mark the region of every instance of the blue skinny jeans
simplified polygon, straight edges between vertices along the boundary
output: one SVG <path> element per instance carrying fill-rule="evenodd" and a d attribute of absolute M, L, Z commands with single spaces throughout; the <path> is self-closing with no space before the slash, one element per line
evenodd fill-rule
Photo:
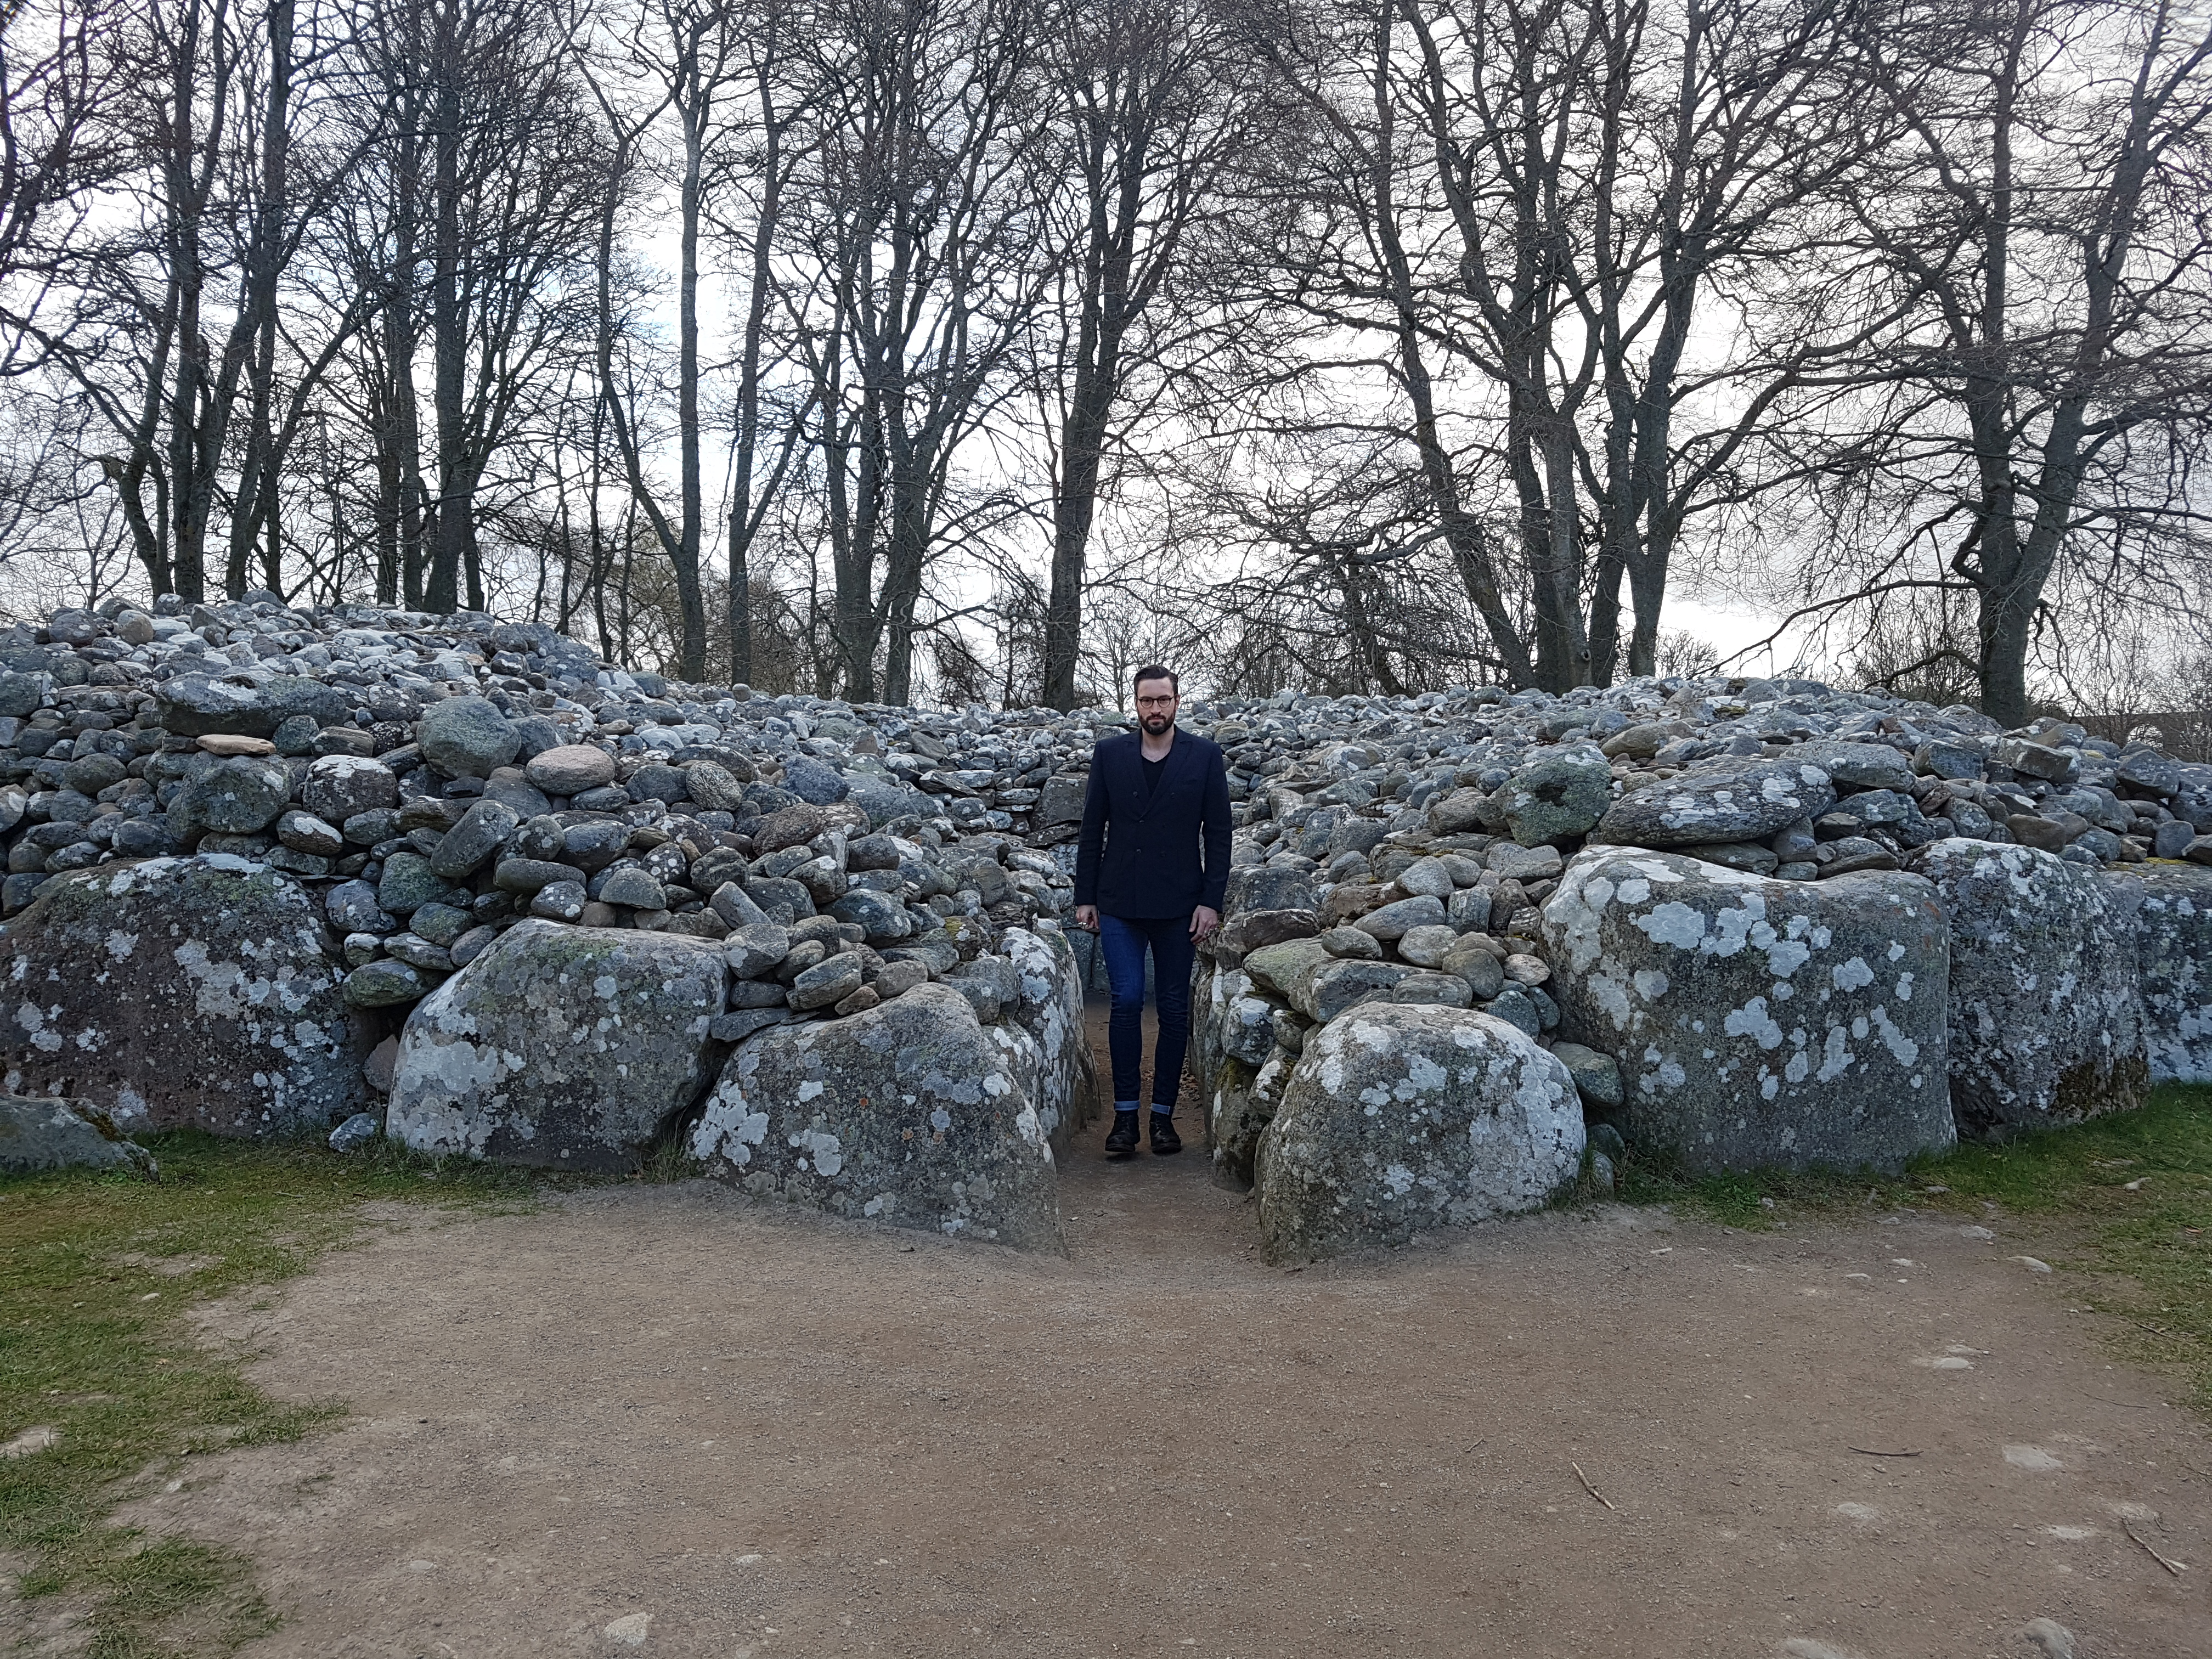
<path fill-rule="evenodd" d="M 1138 1100 L 1141 1086 L 1142 1012 L 1145 999 L 1146 951 L 1152 954 L 1158 1027 L 1153 1069 L 1152 1108 L 1158 1113 L 1171 1114 L 1176 1105 L 1188 1035 L 1190 978 L 1194 956 L 1188 915 L 1166 918 L 1123 918 L 1101 915 L 1098 924 L 1111 996 L 1109 1033 L 1114 1099 L 1118 1106 Z"/>

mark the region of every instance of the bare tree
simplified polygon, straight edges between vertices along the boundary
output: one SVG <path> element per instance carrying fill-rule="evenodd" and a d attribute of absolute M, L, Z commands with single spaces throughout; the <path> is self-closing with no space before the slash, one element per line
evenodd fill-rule
<path fill-rule="evenodd" d="M 428 286 L 435 423 L 436 494 L 423 604 L 434 612 L 456 609 L 465 592 L 471 610 L 485 603 L 474 526 L 477 491 L 526 393 L 527 378 L 562 338 L 585 325 L 590 257 L 604 197 L 615 178 L 602 128 L 571 70 L 567 41 L 574 20 L 523 0 L 418 0 L 427 9 L 424 116 L 428 128 Z"/>
<path fill-rule="evenodd" d="M 1045 312 L 1053 332 L 1042 376 L 1054 435 L 1053 542 L 1042 695 L 1048 706 L 1072 708 L 1080 648 L 1084 579 L 1091 531 L 1109 451 L 1125 443 L 1129 383 L 1144 368 L 1157 369 L 1168 343 L 1188 333 L 1192 319 L 1178 314 L 1163 330 L 1154 313 L 1186 263 L 1186 242 L 1204 216 L 1224 209 L 1223 179 L 1266 115 L 1248 57 L 1210 12 L 1163 0 L 1077 0 L 1054 16 L 1051 85 L 1058 108 L 1050 130 L 1062 139 L 1058 205 L 1067 222 L 1054 239 L 1059 266 Z"/>
<path fill-rule="evenodd" d="M 115 41 L 121 21 L 114 11 L 86 0 L 58 0 L 56 4 L 11 8 L 9 27 L 0 33 L 0 374 L 17 377 L 34 371 L 47 361 L 48 301 L 84 279 L 85 232 L 93 203 L 126 167 L 129 155 L 115 116 L 128 91 Z"/>
<path fill-rule="evenodd" d="M 926 568 L 951 538 L 976 538 L 1012 508 L 1002 492 L 964 489 L 956 473 L 964 447 L 982 436 L 1018 388 L 1012 372 L 1041 291 L 1040 94 L 1035 44 L 1041 18 L 1032 0 L 925 0 L 902 8 L 844 0 L 823 14 L 810 64 L 820 139 L 809 155 L 793 228 L 811 262 L 811 285 L 790 296 L 791 326 L 806 369 L 835 583 L 835 623 L 846 696 L 902 702 L 910 695 Z"/>
<path fill-rule="evenodd" d="M 1904 530 L 1839 598 L 1918 589 L 1968 593 L 1975 604 L 1975 668 L 1982 708 L 2009 726 L 2029 715 L 2029 659 L 2054 585 L 2073 578 L 2077 605 L 2119 596 L 2136 605 L 2185 596 L 2202 561 L 2203 514 L 2191 485 L 2212 409 L 2212 183 L 2206 127 L 2212 112 L 2212 27 L 2159 1 L 2121 7 L 2070 0 L 2012 0 L 1994 9 L 1936 0 L 1863 15 L 1855 42 L 1865 97 L 1897 123 L 1901 137 L 1847 195 L 1853 241 L 1868 257 L 1869 304 L 1907 312 L 1864 365 L 1870 390 L 1861 421 L 1827 461 L 1832 473 L 1861 486 L 1865 519 Z"/>

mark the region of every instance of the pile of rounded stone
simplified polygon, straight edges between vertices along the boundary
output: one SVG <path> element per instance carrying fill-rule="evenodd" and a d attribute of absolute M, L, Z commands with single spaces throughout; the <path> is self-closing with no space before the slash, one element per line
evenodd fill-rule
<path fill-rule="evenodd" d="M 1016 1177 L 1083 1117 L 1089 1054 L 1074 1038 L 1075 962 L 1056 925 L 1073 889 L 1057 859 L 1026 846 L 1011 807 L 1036 802 L 1018 780 L 1063 764 L 1055 730 L 999 732 L 978 719 L 689 685 L 612 668 L 545 626 L 351 608 L 290 610 L 266 598 L 222 605 L 67 611 L 0 635 L 0 827 L 10 869 L 0 900 L 21 1004 L 10 1027 L 9 1089 L 103 1104 L 132 1130 L 185 1123 L 230 1133 L 328 1128 L 387 1102 L 390 1132 L 424 1149 L 591 1169 L 632 1168 L 654 1139 L 701 1107 L 723 1060 L 790 1028 L 854 1027 L 844 1073 L 857 1100 L 883 1093 L 872 1015 L 911 1000 L 961 1060 L 951 1097 L 927 1079 L 901 1090 L 934 1146 L 963 1141 L 931 1112 L 998 1126 L 945 1152 L 939 1200 L 904 1199 L 907 1218 L 1014 1239 L 1049 1235 L 1049 1189 Z M 507 1079 L 470 1074 L 449 1040 L 454 1009 L 467 1008 Z M 699 1153 L 757 1176 L 764 1160 L 741 1122 Z M 826 1083 L 797 1133 L 803 1158 L 838 1103 Z M 800 1173 L 838 1207 L 817 1158 Z M 896 1206 L 896 1183 L 853 1200 Z"/>
<path fill-rule="evenodd" d="M 975 787 L 997 773 L 945 776 L 898 742 L 957 754 L 908 711 L 852 712 L 810 699 L 773 700 L 621 673 L 545 627 L 341 608 L 295 612 L 266 599 L 252 604 L 57 613 L 42 629 L 19 623 L 0 653 L 0 817 L 10 867 L 0 907 L 15 915 L 54 873 L 189 851 L 252 860 L 317 889 L 351 969 L 346 999 L 362 1008 L 410 1004 L 524 916 L 719 937 L 741 932 L 743 972 L 798 1012 L 854 1012 L 986 948 L 997 929 L 1066 910 L 1069 883 L 1053 860 L 1026 848 L 1006 813 Z"/>
<path fill-rule="evenodd" d="M 701 685 L 620 670 L 545 625 L 349 606 L 292 609 L 263 594 L 239 603 L 64 611 L 0 632 L 0 903 L 21 1000 L 10 1024 L 9 1088 L 92 1100 L 127 1127 L 188 1121 L 234 1133 L 331 1122 L 380 1098 L 415 1144 L 487 1156 L 623 1166 L 677 1117 L 695 1123 L 694 1152 L 757 1188 L 774 1118 L 779 1184 L 1010 1237 L 1041 1236 L 1033 1192 L 1019 1220 L 957 1196 L 851 1191 L 821 1114 L 784 1122 L 836 1030 L 854 1099 L 888 1085 L 870 1060 L 958 1006 L 957 1066 L 1003 1094 L 932 1105 L 951 1121 L 1018 1096 L 1048 1141 L 1081 1118 L 1071 986 L 1094 973 L 1088 936 L 1062 933 L 1091 744 L 1124 722 L 1112 711 L 926 711 Z M 1224 1177 L 1259 1183 L 1271 1242 L 1286 1255 L 1529 1206 L 1642 1139 L 1712 1168 L 1775 1161 L 1893 1162 L 1963 1128 L 1977 1134 L 2126 1103 L 2140 1079 L 2212 1070 L 2196 969 L 2194 867 L 2211 863 L 2212 770 L 2051 719 L 2008 732 L 1976 714 L 1796 681 L 1705 678 L 1549 694 L 1468 688 L 1414 696 L 1189 700 L 1183 723 L 1223 744 L 1237 823 L 1226 925 L 1198 967 L 1194 1054 Z M 624 1041 L 674 1045 L 650 1112 L 555 1128 L 514 1091 L 566 1020 L 608 1055 Z M 635 979 L 661 1024 L 599 1016 L 575 998 Z M 536 1009 L 534 1035 L 477 1043 L 497 987 Z M 2093 988 L 2067 1008 L 2032 1007 L 2005 978 Z M 1031 1181 L 985 1158 L 987 1189 Z M 562 1086 L 579 1098 L 604 1082 L 586 1066 Z"/>
<path fill-rule="evenodd" d="M 1704 1169 L 1777 1164 L 1890 1166 L 1951 1141 L 2133 1104 L 2145 1079 L 2211 1075 L 2212 943 L 2196 921 L 2211 910 L 2212 767 L 2177 763 L 2147 739 L 2117 744 L 2054 719 L 2009 733 L 1967 708 L 1942 709 L 1799 681 L 1645 681 L 1562 697 L 1479 690 L 1399 702 L 1281 699 L 1216 734 L 1257 740 L 1287 716 L 1311 742 L 1304 755 L 1270 754 L 1244 779 L 1226 922 L 1194 973 L 1195 1051 L 1220 1175 L 1260 1188 L 1263 1233 L 1279 1255 L 1400 1238 L 1423 1227 L 1539 1204 L 1579 1173 L 1604 1188 L 1629 1140 Z M 1593 1127 L 1564 1122 L 1562 1083 Z"/>

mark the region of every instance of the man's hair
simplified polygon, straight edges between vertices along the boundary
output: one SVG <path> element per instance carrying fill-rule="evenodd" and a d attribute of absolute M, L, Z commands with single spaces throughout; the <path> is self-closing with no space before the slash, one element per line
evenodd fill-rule
<path fill-rule="evenodd" d="M 1180 688 L 1178 676 L 1169 668 L 1157 664 L 1138 668 L 1133 678 L 1133 691 L 1145 681 L 1164 678 L 1169 681 L 1175 694 L 1179 696 Z"/>

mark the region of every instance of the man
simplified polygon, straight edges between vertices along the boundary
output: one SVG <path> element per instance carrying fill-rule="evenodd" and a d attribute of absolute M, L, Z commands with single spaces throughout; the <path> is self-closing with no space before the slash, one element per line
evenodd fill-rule
<path fill-rule="evenodd" d="M 1115 1095 L 1115 1121 L 1103 1148 L 1111 1159 L 1133 1155 L 1139 1140 L 1141 1028 L 1147 951 L 1152 963 L 1158 1030 L 1154 1058 L 1150 1139 L 1155 1156 L 1182 1150 L 1173 1120 L 1188 1036 L 1190 978 L 1195 945 L 1218 927 L 1230 866 L 1231 829 L 1225 764 L 1218 745 L 1176 726 L 1180 680 L 1167 668 L 1151 665 L 1136 671 L 1133 685 L 1139 732 L 1111 735 L 1096 744 L 1089 779 L 1074 886 L 1077 925 L 1098 933 L 1110 984 L 1109 1046 Z"/>

